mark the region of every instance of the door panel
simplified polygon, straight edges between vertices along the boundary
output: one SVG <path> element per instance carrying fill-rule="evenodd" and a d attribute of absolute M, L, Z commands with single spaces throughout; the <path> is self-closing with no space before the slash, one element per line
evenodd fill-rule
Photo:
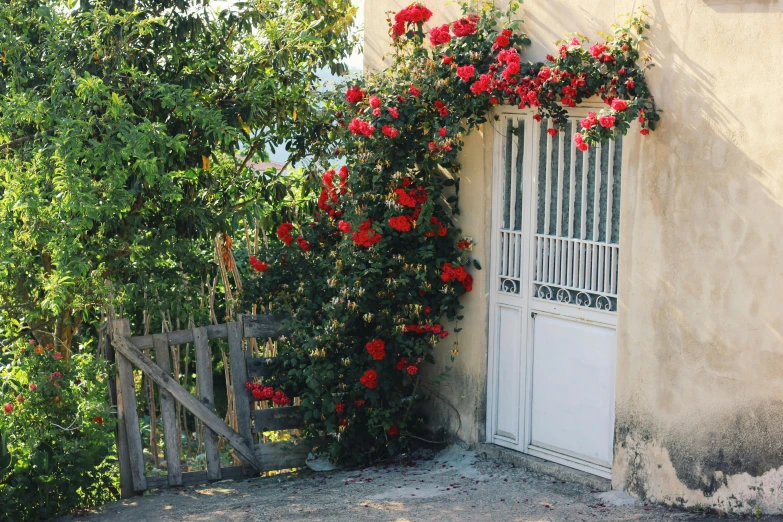
<path fill-rule="evenodd" d="M 607 467 L 611 467 L 614 414 L 614 375 L 616 336 L 612 329 L 561 318 L 537 315 L 534 322 L 533 342 L 534 346 L 533 362 L 531 444 L 578 458 Z"/>
<path fill-rule="evenodd" d="M 519 441 L 521 398 L 521 386 L 520 375 L 522 371 L 522 360 L 523 344 L 521 323 L 522 319 L 520 309 L 504 306 L 498 306 L 497 313 L 497 329 L 498 337 L 496 341 L 498 360 L 498 382 L 496 406 L 496 424 L 495 435 L 506 438 L 515 443 Z"/>

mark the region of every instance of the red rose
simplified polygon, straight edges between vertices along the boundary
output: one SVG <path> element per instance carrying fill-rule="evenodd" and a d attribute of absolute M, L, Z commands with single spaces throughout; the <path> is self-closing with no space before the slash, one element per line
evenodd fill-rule
<path fill-rule="evenodd" d="M 430 41 L 431 45 L 436 46 L 447 43 L 451 40 L 451 36 L 449 32 L 449 28 L 448 24 L 444 24 L 439 27 L 434 27 L 430 32 Z"/>
<path fill-rule="evenodd" d="M 465 65 L 463 66 L 459 66 L 456 73 L 465 83 L 474 76 L 475 72 L 475 67 L 472 65 Z"/>
<path fill-rule="evenodd" d="M 5 414 L 9 414 L 13 411 L 14 407 L 13 404 L 9 403 L 6 403 L 3 408 Z"/>
<path fill-rule="evenodd" d="M 549 128 L 548 130 L 547 128 L 547 133 L 549 136 L 553 136 L 553 137 L 557 135 L 558 131 L 556 128 Z"/>
<path fill-rule="evenodd" d="M 376 340 L 371 341 L 366 344 L 366 349 L 369 354 L 376 360 L 383 360 L 386 354 L 385 351 L 385 341 L 378 339 L 374 339 Z"/>
<path fill-rule="evenodd" d="M 587 151 L 589 149 L 589 145 L 588 144 L 584 142 L 582 134 L 578 133 L 577 132 L 574 136 L 574 142 L 578 149 L 579 150 L 583 152 Z"/>
<path fill-rule="evenodd" d="M 346 233 L 350 232 L 351 230 L 351 224 L 348 222 L 341 220 L 340 220 L 338 224 L 338 228 L 341 232 Z"/>
<path fill-rule="evenodd" d="M 297 237 L 297 242 L 300 247 L 302 251 L 306 252 L 310 251 L 310 247 L 309 243 L 305 240 L 303 236 L 302 237 L 301 235 Z"/>
<path fill-rule="evenodd" d="M 440 137 L 446 137 L 447 133 L 447 129 L 445 127 L 441 127 L 438 132 Z"/>
<path fill-rule="evenodd" d="M 613 99 L 610 104 L 612 109 L 616 111 L 622 111 L 626 109 L 628 105 L 628 101 L 624 100 L 617 99 Z"/>
<path fill-rule="evenodd" d="M 412 375 L 416 375 L 418 372 L 418 367 L 413 365 L 409 365 L 406 370 L 408 374 Z"/>
<path fill-rule="evenodd" d="M 472 35 L 476 32 L 476 20 L 473 16 L 468 18 L 463 18 L 453 22 L 453 31 L 456 36 L 461 37 Z"/>
<path fill-rule="evenodd" d="M 598 122 L 595 112 L 588 112 L 588 117 L 580 120 L 580 124 L 583 129 L 589 129 L 595 126 Z"/>
<path fill-rule="evenodd" d="M 386 431 L 386 433 L 390 435 L 395 436 L 399 434 L 399 431 L 396 423 L 390 426 Z"/>
<path fill-rule="evenodd" d="M 442 64 L 445 65 L 449 65 L 453 63 L 454 59 L 452 56 L 442 55 Z"/>
<path fill-rule="evenodd" d="M 538 122 L 542 121 L 543 117 L 539 114 L 535 114 L 533 117 L 534 120 Z"/>
<path fill-rule="evenodd" d="M 349 131 L 356 135 L 362 135 L 366 137 L 371 137 L 375 130 L 374 126 L 358 118 L 353 118 L 348 127 Z"/>
<path fill-rule="evenodd" d="M 376 244 L 381 240 L 382 236 L 372 229 L 372 220 L 369 219 L 364 221 L 359 225 L 358 230 L 353 233 L 352 238 L 353 242 L 359 246 L 370 247 Z"/>
<path fill-rule="evenodd" d="M 105 424 L 104 423 L 104 421 L 102 417 L 100 416 L 95 416 L 94 418 L 93 416 L 93 421 L 101 425 Z"/>
<path fill-rule="evenodd" d="M 599 122 L 602 127 L 607 128 L 611 128 L 614 126 L 616 118 L 613 116 L 603 116 L 599 118 Z"/>
<path fill-rule="evenodd" d="M 407 360 L 405 357 L 401 357 L 399 361 L 397 362 L 395 366 L 396 370 L 400 371 L 404 370 L 407 365 Z"/>
<path fill-rule="evenodd" d="M 358 408 L 362 407 L 365 403 L 366 401 L 363 399 L 359 399 L 354 401 L 355 407 Z"/>
<path fill-rule="evenodd" d="M 399 131 L 395 128 L 389 125 L 384 125 L 382 128 L 382 133 L 388 137 L 391 138 L 395 138 L 399 135 Z"/>
<path fill-rule="evenodd" d="M 334 406 L 335 412 L 339 413 L 343 413 L 345 411 L 346 405 L 343 403 L 335 403 Z"/>
<path fill-rule="evenodd" d="M 365 95 L 360 86 L 352 86 L 347 89 L 346 95 L 346 101 L 351 104 L 355 104 L 363 100 Z"/>
<path fill-rule="evenodd" d="M 649 129 L 644 128 L 642 129 L 641 129 L 640 133 L 645 136 L 649 134 Z"/>
<path fill-rule="evenodd" d="M 378 386 L 377 376 L 377 372 L 374 370 L 367 370 L 364 374 L 360 379 L 360 383 L 370 389 L 374 389 Z"/>
<path fill-rule="evenodd" d="M 598 43 L 589 48 L 589 52 L 593 57 L 597 58 L 601 56 L 604 52 L 606 49 L 606 45 L 603 43 Z"/>
<path fill-rule="evenodd" d="M 369 103 L 372 108 L 379 108 L 381 105 L 381 99 L 377 96 L 375 95 L 371 95 L 369 99 Z"/>
<path fill-rule="evenodd" d="M 414 85 L 410 85 L 408 93 L 415 97 L 419 97 L 421 95 L 421 91 L 417 89 Z"/>
<path fill-rule="evenodd" d="M 34 383 L 32 383 L 29 386 L 29 388 L 31 391 L 35 391 L 37 387 L 38 386 Z"/>
<path fill-rule="evenodd" d="M 395 230 L 402 232 L 409 232 L 412 227 L 412 218 L 406 214 L 402 216 L 396 216 L 389 218 L 388 222 L 391 227 Z"/>
<path fill-rule="evenodd" d="M 277 234 L 278 238 L 282 240 L 286 245 L 290 245 L 293 240 L 293 237 L 290 232 L 293 228 L 293 223 L 282 223 L 277 230 Z"/>
<path fill-rule="evenodd" d="M 387 109 L 389 114 L 390 114 L 393 119 L 398 119 L 399 117 L 399 110 L 395 107 L 390 107 Z"/>
<path fill-rule="evenodd" d="M 509 37 L 503 34 L 501 34 L 496 37 L 495 42 L 493 46 L 493 50 L 497 50 L 498 49 L 507 47 L 509 45 L 510 41 Z"/>
<path fill-rule="evenodd" d="M 635 86 L 635 83 L 633 79 L 630 79 L 625 82 L 625 85 L 628 90 L 633 90 Z"/>

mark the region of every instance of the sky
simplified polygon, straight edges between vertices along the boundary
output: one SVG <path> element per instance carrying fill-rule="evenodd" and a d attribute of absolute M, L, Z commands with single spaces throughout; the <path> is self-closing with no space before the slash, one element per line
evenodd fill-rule
<path fill-rule="evenodd" d="M 350 74 L 360 73 L 363 68 L 363 53 L 361 49 L 357 49 L 352 54 L 347 61 Z M 352 0 L 352 3 L 358 7 L 355 24 L 355 26 L 360 36 L 360 42 L 363 42 L 364 6 L 364 0 Z M 287 154 L 283 147 L 271 152 L 270 157 L 271 161 L 283 164 L 287 161 Z M 328 69 L 324 69 L 319 74 L 323 80 L 335 80 L 338 78 L 333 76 Z"/>

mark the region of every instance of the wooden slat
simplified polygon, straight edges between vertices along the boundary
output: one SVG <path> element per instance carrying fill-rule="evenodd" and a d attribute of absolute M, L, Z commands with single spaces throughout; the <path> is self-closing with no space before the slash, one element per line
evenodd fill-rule
<path fill-rule="evenodd" d="M 257 458 L 261 463 L 262 467 L 262 471 L 270 471 L 303 467 L 310 451 L 311 447 L 302 442 L 298 444 L 290 441 L 260 444 L 255 445 Z"/>
<path fill-rule="evenodd" d="M 193 329 L 194 344 L 196 357 L 196 370 L 198 378 L 198 391 L 201 402 L 212 411 L 214 411 L 212 361 L 207 329 L 202 327 Z M 207 464 L 207 479 L 212 480 L 221 480 L 221 473 L 217 435 L 210 428 L 205 426 L 204 431 L 205 448 Z"/>
<path fill-rule="evenodd" d="M 170 393 L 161 387 L 160 392 L 161 411 L 165 441 L 165 453 L 167 464 L 167 470 L 168 482 L 170 486 L 177 486 L 182 485 L 182 474 L 180 458 L 181 452 L 181 442 L 178 431 L 178 425 L 176 411 L 176 405 Z M 169 375 L 171 374 L 171 367 L 168 340 L 166 333 L 153 335 L 156 362 L 162 371 Z"/>
<path fill-rule="evenodd" d="M 116 416 L 118 421 L 115 426 L 115 435 L 119 468 L 120 480 L 120 495 L 123 500 L 135 496 L 128 446 L 126 428 L 124 422 L 124 412 L 119 380 L 119 375 L 108 380 L 109 396 L 111 411 L 116 411 Z M 105 334 L 106 359 L 111 365 L 116 364 L 116 357 L 114 349 L 111 343 L 111 325 L 107 323 Z"/>
<path fill-rule="evenodd" d="M 252 445 L 253 441 L 252 432 L 250 424 L 250 394 L 245 386 L 248 381 L 245 352 L 242 348 L 242 319 L 240 315 L 239 322 L 227 323 L 228 331 L 229 357 L 232 382 L 234 394 L 234 404 L 237 421 L 238 432 L 245 440 L 247 444 Z"/>
<path fill-rule="evenodd" d="M 182 474 L 182 485 L 185 486 L 204 484 L 211 481 L 208 477 L 208 472 L 202 471 L 196 472 L 187 472 Z M 221 471 L 222 480 L 235 480 L 248 478 L 252 475 L 247 474 L 245 469 L 241 466 L 223 467 Z M 146 477 L 149 489 L 158 488 L 164 488 L 168 486 L 168 480 L 166 475 L 150 476 Z"/>
<path fill-rule="evenodd" d="M 255 358 L 247 356 L 246 359 L 247 377 L 259 377 L 263 378 L 271 376 L 276 368 L 278 361 L 276 358 Z"/>
<path fill-rule="evenodd" d="M 290 407 L 275 408 L 260 410 L 253 410 L 252 413 L 254 420 L 254 433 L 262 433 L 268 431 L 274 431 L 300 428 L 303 424 L 303 421 L 299 406 L 288 406 Z"/>
<path fill-rule="evenodd" d="M 167 338 L 169 345 L 176 345 L 189 343 L 193 342 L 193 331 L 190 329 L 169 332 L 165 334 Z M 153 335 L 148 335 L 144 336 L 135 336 L 128 339 L 132 345 L 140 349 L 146 349 L 154 347 Z M 226 324 L 219 324 L 217 325 L 210 325 L 206 327 L 209 339 L 227 338 L 227 329 Z"/>
<path fill-rule="evenodd" d="M 242 315 L 243 333 L 243 337 L 250 338 L 275 338 L 288 333 L 285 329 L 283 331 L 282 322 L 285 316 L 267 314 L 261 315 L 249 315 Z"/>
<path fill-rule="evenodd" d="M 248 464 L 260 470 L 260 464 L 256 458 L 255 452 L 242 436 L 227 425 L 214 413 L 175 381 L 170 375 L 165 373 L 138 349 L 125 338 L 121 336 L 113 335 L 112 342 L 118 352 L 124 356 L 162 387 L 169 391 L 175 399 L 208 426 L 225 439 Z"/>
<path fill-rule="evenodd" d="M 131 473 L 133 481 L 133 489 L 138 492 L 146 490 L 147 486 L 144 471 L 144 461 L 138 415 L 136 408 L 136 402 L 134 386 L 133 369 L 131 362 L 121 351 L 116 354 L 117 361 L 125 424 Z M 117 341 L 113 338 L 113 342 Z"/>

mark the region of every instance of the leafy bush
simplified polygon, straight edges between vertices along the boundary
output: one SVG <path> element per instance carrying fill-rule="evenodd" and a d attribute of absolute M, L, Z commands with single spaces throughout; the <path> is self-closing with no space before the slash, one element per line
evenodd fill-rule
<path fill-rule="evenodd" d="M 114 417 L 107 410 L 107 367 L 105 361 L 86 353 L 74 354 L 67 365 L 58 352 L 32 343 L 8 353 L 0 364 L 0 409 L 0 504 L 8 522 L 44 519 L 71 512 L 78 508 L 95 506 L 113 499 L 116 493 L 114 482 L 117 476 L 113 431 Z"/>
<path fill-rule="evenodd" d="M 461 320 L 459 298 L 472 288 L 471 238 L 463 238 L 456 224 L 460 183 L 457 156 L 465 135 L 487 120 L 490 108 L 501 103 L 536 109 L 536 119 L 551 118 L 550 136 L 566 124 L 566 108 L 594 96 L 602 96 L 608 107 L 582 121 L 575 143 L 581 150 L 628 128 L 638 118 L 646 135 L 658 117 L 637 59 L 645 23 L 637 16 L 588 51 L 579 38 L 562 45 L 546 62 L 524 63 L 519 56 L 530 42 L 513 16 L 516 2 L 504 13 L 487 4 L 475 14 L 465 5 L 462 19 L 432 29 L 427 39 L 423 27 L 432 14 L 422 3 L 414 3 L 397 13 L 390 29 L 396 55 L 388 70 L 358 78 L 334 94 L 324 107 L 333 114 L 336 157 L 345 164 L 323 174 L 318 214 L 309 222 L 280 224 L 276 240 L 257 257 L 237 260 L 253 275 L 245 286 L 245 305 L 259 304 L 268 310 L 290 316 L 291 337 L 279 342 L 274 376 L 261 386 L 248 386 L 258 399 L 285 404 L 289 397 L 299 396 L 307 427 L 305 433 L 315 439 L 328 435 L 323 450 L 336 459 L 360 461 L 379 459 L 406 449 L 419 426 L 413 406 L 421 397 L 420 364 L 433 361 L 432 351 L 448 349 L 441 341 L 450 335 L 440 319 Z"/>

